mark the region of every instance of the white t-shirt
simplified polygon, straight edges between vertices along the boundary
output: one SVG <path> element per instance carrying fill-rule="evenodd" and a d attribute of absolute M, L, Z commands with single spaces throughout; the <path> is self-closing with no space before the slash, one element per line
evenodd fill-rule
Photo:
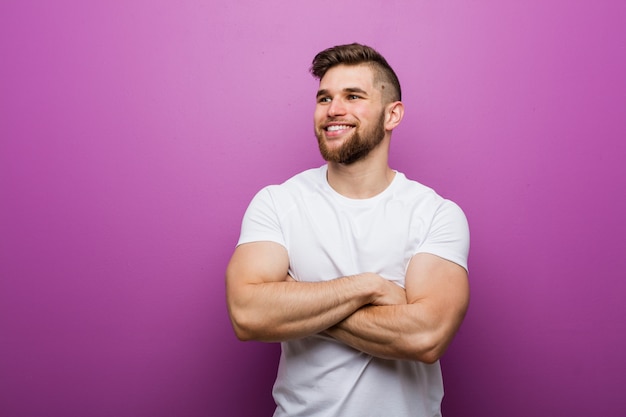
<path fill-rule="evenodd" d="M 260 241 L 271 241 L 281 244 L 287 249 L 290 261 L 289 272 L 295 280 L 317 282 L 365 272 L 373 272 L 404 287 L 404 278 L 410 260 L 416 253 L 430 253 L 454 262 L 467 269 L 467 259 L 469 248 L 469 228 L 464 214 L 456 204 L 439 196 L 431 189 L 407 178 L 397 171 L 391 184 L 381 193 L 369 199 L 349 199 L 334 191 L 326 181 L 327 165 L 298 174 L 282 184 L 265 187 L 255 196 L 245 214 L 238 244 Z M 277 407 L 274 416 L 362 417 L 366 416 L 427 417 L 440 416 L 440 406 L 443 395 L 443 386 L 439 362 L 431 365 L 419 362 L 380 359 L 351 348 L 327 336 L 314 335 L 304 338 L 283 342 L 278 373 L 273 392 Z"/>

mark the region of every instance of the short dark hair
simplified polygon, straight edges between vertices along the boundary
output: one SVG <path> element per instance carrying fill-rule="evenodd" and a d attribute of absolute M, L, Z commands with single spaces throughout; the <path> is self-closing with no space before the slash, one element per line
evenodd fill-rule
<path fill-rule="evenodd" d="M 356 43 L 340 45 L 326 49 L 318 53 L 313 60 L 310 69 L 311 74 L 316 78 L 321 80 L 328 70 L 339 65 L 349 65 L 351 66 L 363 64 L 368 65 L 373 69 L 375 82 L 386 83 L 391 84 L 392 88 L 391 101 L 396 101 L 401 100 L 401 89 L 399 81 L 394 71 L 383 56 L 374 49 L 368 46 Z"/>

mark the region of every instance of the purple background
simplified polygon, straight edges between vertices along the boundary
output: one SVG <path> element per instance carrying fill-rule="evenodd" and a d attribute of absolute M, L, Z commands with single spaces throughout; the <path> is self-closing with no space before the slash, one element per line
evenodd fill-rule
<path fill-rule="evenodd" d="M 494 1 L 230 1 L 60 1 L 4 0 L 0 5 L 0 410 L 2 416 L 259 416 L 272 414 L 271 390 L 279 346 L 237 342 L 229 325 L 224 298 L 224 270 L 238 236 L 241 217 L 252 195 L 265 184 L 280 182 L 301 170 L 322 164 L 311 129 L 316 83 L 306 72 L 315 52 L 335 44 L 358 41 L 377 47 L 397 70 L 405 93 L 406 116 L 392 139 L 391 165 L 463 206 L 472 226 L 471 272 L 472 300 L 466 321 L 442 363 L 447 390 L 445 416 L 614 416 L 626 414 L 626 322 L 626 220 L 626 1 L 558 0 Z"/>

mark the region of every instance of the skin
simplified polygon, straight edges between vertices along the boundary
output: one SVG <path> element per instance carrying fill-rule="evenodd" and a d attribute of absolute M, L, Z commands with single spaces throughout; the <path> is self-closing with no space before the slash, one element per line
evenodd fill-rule
<path fill-rule="evenodd" d="M 368 272 L 321 282 L 297 282 L 288 276 L 289 259 L 285 247 L 272 242 L 255 242 L 237 246 L 226 271 L 226 288 L 229 313 L 236 334 L 240 339 L 274 342 L 300 338 L 322 332 L 359 350 L 381 358 L 413 360 L 432 363 L 438 360 L 451 342 L 463 319 L 469 303 L 469 287 L 465 268 L 431 254 L 418 254 L 413 257 L 407 269 L 404 289 L 374 273 Z M 389 145 L 392 131 L 402 120 L 404 109 L 401 102 L 384 100 L 382 85 L 374 83 L 373 71 L 365 65 L 351 66 L 340 65 L 330 69 L 320 81 L 314 118 L 315 131 L 321 148 L 328 152 L 328 182 L 339 193 L 350 198 L 369 198 L 383 191 L 393 179 L 395 173 L 388 165 Z M 359 140 L 378 142 L 369 151 L 348 164 L 339 157 L 355 138 Z M 329 131 L 328 126 L 345 126 L 339 130 Z"/>
<path fill-rule="evenodd" d="M 330 91 L 326 88 L 320 88 L 317 94 L 317 103 L 315 117 L 315 133 L 322 156 L 329 162 L 351 165 L 365 157 L 382 142 L 385 137 L 384 120 L 385 115 L 383 109 L 370 108 L 368 101 L 373 93 L 363 90 L 359 85 L 344 88 L 344 96 L 339 98 L 344 101 L 356 111 L 356 116 L 347 116 L 344 110 L 345 106 L 341 101 L 330 97 Z M 367 120 L 373 110 L 372 118 L 379 117 L 367 123 L 361 123 L 362 120 Z M 359 71 L 350 71 L 352 67 L 341 67 L 350 73 L 356 72 L 355 76 L 359 75 Z"/>

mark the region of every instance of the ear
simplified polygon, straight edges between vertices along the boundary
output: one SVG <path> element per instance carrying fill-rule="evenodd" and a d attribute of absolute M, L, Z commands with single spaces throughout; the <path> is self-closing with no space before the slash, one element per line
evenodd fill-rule
<path fill-rule="evenodd" d="M 385 130 L 391 131 L 400 124 L 404 114 L 404 104 L 400 101 L 397 101 L 390 103 L 386 106 L 385 115 Z"/>

